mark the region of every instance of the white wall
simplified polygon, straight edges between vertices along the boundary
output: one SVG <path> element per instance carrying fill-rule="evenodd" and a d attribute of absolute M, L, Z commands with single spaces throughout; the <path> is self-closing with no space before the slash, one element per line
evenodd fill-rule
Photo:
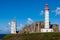
<path fill-rule="evenodd" d="M 53 29 L 41 29 L 41 32 L 53 32 Z"/>
<path fill-rule="evenodd" d="M 16 22 L 12 21 L 11 24 L 11 34 L 16 34 Z"/>

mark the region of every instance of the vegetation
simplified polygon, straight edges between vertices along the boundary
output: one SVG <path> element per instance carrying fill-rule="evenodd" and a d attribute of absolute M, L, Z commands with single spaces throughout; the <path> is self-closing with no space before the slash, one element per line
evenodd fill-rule
<path fill-rule="evenodd" d="M 23 33 L 25 34 L 9 34 L 5 36 L 2 40 L 60 40 L 60 33 L 35 33 L 27 34 Z"/>

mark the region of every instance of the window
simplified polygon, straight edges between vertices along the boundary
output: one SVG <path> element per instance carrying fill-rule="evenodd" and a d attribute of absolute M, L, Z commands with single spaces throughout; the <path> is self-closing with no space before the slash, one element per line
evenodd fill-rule
<path fill-rule="evenodd" d="M 44 28 L 43 24 L 42 26 L 41 24 L 41 28 Z"/>

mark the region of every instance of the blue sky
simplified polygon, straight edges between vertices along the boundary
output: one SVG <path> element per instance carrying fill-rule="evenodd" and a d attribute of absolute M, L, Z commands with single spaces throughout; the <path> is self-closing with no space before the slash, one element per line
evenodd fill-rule
<path fill-rule="evenodd" d="M 29 18 L 35 22 L 40 21 L 44 21 L 44 12 L 45 4 L 48 3 L 50 10 L 50 20 L 51 24 L 56 24 L 60 25 L 60 0 L 0 0 L 0 34 L 6 34 L 10 33 L 10 26 L 8 24 L 15 16 L 17 21 L 17 26 L 19 29 L 18 30 L 22 29 L 22 27 L 21 26 L 25 24 L 27 24 L 28 18 Z M 59 25 L 59 27 L 60 27 L 60 26 Z"/>

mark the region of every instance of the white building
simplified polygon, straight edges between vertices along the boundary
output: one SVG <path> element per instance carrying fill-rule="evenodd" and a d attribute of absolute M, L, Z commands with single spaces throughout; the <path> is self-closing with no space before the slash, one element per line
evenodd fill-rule
<path fill-rule="evenodd" d="M 9 23 L 9 24 L 11 28 L 11 34 L 16 34 L 16 21 L 14 20 Z"/>

